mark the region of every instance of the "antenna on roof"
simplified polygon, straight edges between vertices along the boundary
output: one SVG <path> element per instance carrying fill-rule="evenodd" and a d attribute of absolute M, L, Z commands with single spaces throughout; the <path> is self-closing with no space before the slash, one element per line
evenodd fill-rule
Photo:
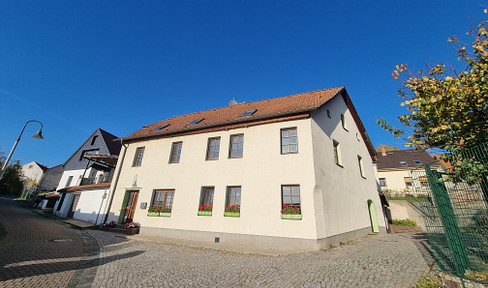
<path fill-rule="evenodd" d="M 229 106 L 233 106 L 239 103 L 233 98 L 230 102 L 229 100 Z"/>

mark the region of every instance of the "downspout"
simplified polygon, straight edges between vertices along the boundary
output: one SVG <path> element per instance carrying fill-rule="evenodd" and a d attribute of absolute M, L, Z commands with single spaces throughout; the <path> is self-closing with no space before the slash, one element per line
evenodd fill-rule
<path fill-rule="evenodd" d="M 111 185 L 111 191 L 109 197 L 110 198 L 103 222 L 104 223 L 106 223 L 111 209 L 114 196 L 117 186 L 120 175 L 124 161 L 126 153 L 126 151 L 128 147 L 123 144 L 123 139 L 120 139 L 121 145 L 123 147 L 123 151 L 122 156 L 120 160 L 120 166 L 118 170 L 115 178 L 113 181 L 113 188 Z"/>

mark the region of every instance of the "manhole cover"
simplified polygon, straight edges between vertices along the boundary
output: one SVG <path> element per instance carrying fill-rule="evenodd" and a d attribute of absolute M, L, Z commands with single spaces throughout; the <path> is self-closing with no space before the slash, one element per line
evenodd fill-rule
<path fill-rule="evenodd" d="M 53 242 L 70 242 L 73 240 L 71 239 L 57 239 L 53 240 Z"/>

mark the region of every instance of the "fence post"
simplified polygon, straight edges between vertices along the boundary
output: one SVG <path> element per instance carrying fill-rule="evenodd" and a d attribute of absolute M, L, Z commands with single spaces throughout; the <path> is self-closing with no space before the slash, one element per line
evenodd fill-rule
<path fill-rule="evenodd" d="M 464 277 L 466 271 L 469 267 L 469 263 L 466 252 L 465 246 L 463 242 L 452 204 L 446 188 L 443 182 L 439 181 L 442 177 L 440 173 L 435 170 L 431 170 L 429 165 L 425 163 L 424 167 L 427 175 L 427 177 L 434 199 L 446 236 L 449 248 L 452 254 L 456 271 L 459 277 Z"/>

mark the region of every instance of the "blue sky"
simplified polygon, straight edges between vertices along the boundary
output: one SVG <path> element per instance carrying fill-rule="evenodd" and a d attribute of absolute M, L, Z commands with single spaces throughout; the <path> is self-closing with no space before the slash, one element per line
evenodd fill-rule
<path fill-rule="evenodd" d="M 174 116 L 225 106 L 233 98 L 240 102 L 248 102 L 345 85 L 374 145 L 398 143 L 378 126 L 373 118 L 380 116 L 390 120 L 403 113 L 396 91 L 401 83 L 390 76 L 396 64 L 407 63 L 412 68 L 423 68 L 425 64 L 452 63 L 463 68 L 457 61 L 457 56 L 446 39 L 455 34 L 471 43 L 465 32 L 485 18 L 483 9 L 487 2 L 476 1 L 200 1 L 0 1 L 0 149 L 6 157 L 26 120 L 35 119 L 43 122 L 45 141 L 28 137 L 39 129 L 37 124 L 29 124 L 13 157 L 23 164 L 33 160 L 53 166 L 64 162 L 96 128 L 101 128 L 121 138 L 148 124 Z"/>

